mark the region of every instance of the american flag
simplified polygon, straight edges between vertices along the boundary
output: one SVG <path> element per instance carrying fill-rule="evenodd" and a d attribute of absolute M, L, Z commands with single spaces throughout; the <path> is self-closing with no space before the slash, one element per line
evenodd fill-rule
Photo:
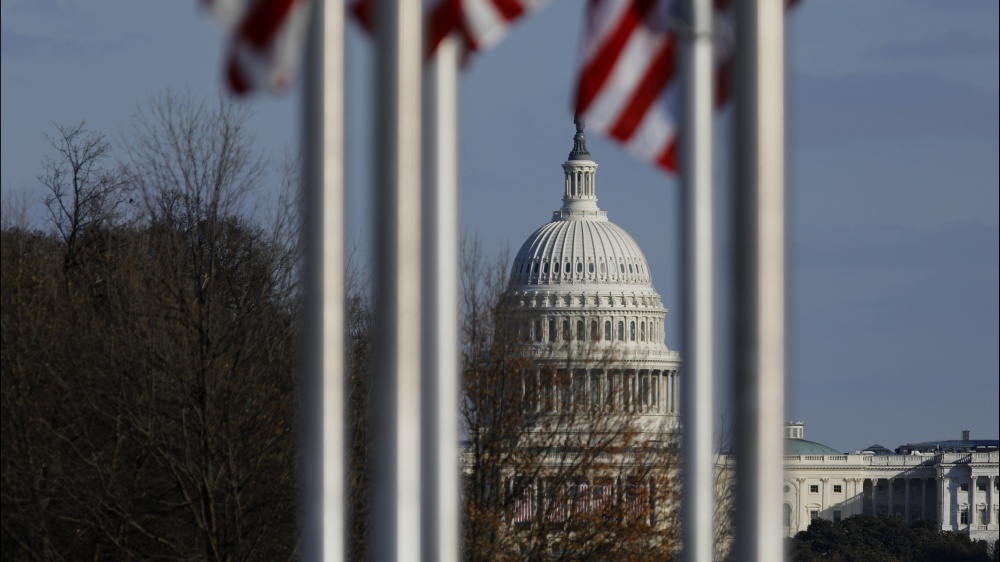
<path fill-rule="evenodd" d="M 257 89 L 279 92 L 287 89 L 294 80 L 301 62 L 310 8 L 310 0 L 202 0 L 202 7 L 231 34 L 225 66 L 225 78 L 230 91 L 237 94 L 244 94 Z"/>
<path fill-rule="evenodd" d="M 588 126 L 623 143 L 626 149 L 641 159 L 669 171 L 677 170 L 680 79 L 677 55 L 684 28 L 675 15 L 677 0 L 591 0 L 587 6 L 580 73 L 576 91 L 575 112 Z M 731 17 L 725 0 L 715 0 L 716 11 L 714 35 L 716 67 L 717 104 L 727 97 L 725 70 L 731 60 L 734 41 Z"/>
<path fill-rule="evenodd" d="M 432 55 L 440 43 L 450 34 L 456 34 L 466 57 L 473 52 L 485 50 L 493 46 L 502 39 L 517 20 L 544 5 L 549 0 L 429 0 L 425 4 L 427 57 Z M 372 11 L 374 0 L 360 0 L 354 4 L 354 12 L 359 22 L 368 30 L 372 30 L 374 24 Z"/>

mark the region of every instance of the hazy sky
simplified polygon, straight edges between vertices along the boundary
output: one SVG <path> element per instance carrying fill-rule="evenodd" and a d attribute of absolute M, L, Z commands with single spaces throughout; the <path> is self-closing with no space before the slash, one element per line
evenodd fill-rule
<path fill-rule="evenodd" d="M 974 438 L 996 438 L 1000 432 L 1000 319 L 1000 226 L 998 5 L 994 0 L 952 2 L 912 1 L 805 0 L 789 18 L 789 119 L 791 323 L 788 418 L 806 421 L 806 437 L 842 450 L 957 437 L 969 428 Z M 43 134 L 86 119 L 88 126 L 119 140 L 136 105 L 168 88 L 211 97 L 218 91 L 224 40 L 213 25 L 198 15 L 195 2 L 2 0 L 1 88 L 2 92 L 2 189 L 5 200 L 13 191 L 40 198 L 36 179 L 48 150 Z M 508 245 L 512 252 L 561 205 L 562 163 L 570 149 L 573 129 L 569 110 L 583 2 L 557 0 L 515 29 L 498 47 L 474 59 L 462 78 L 461 125 L 462 222 L 468 232 L 478 234 L 489 251 Z M 602 208 L 637 240 L 650 262 L 655 284 L 669 310 L 666 344 L 679 349 L 678 240 L 677 181 L 631 158 L 616 146 L 590 134 L 588 145 L 599 165 L 597 194 Z M 348 49 L 348 174 L 352 232 L 363 242 L 370 233 L 370 45 L 352 29 Z M 298 92 L 283 98 L 255 97 L 253 126 L 261 147 L 277 157 L 297 144 Z M 724 259 L 730 116 L 724 112 L 718 121 L 720 260 Z"/>

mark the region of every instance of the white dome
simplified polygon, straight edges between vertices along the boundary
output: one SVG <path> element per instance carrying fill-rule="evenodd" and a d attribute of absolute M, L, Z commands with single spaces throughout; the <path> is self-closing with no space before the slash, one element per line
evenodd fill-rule
<path fill-rule="evenodd" d="M 613 285 L 616 290 L 623 289 L 622 285 L 633 286 L 628 289 L 652 288 L 647 261 L 637 244 L 624 230 L 603 217 L 582 219 L 561 217 L 561 212 L 556 212 L 552 221 L 539 228 L 523 243 L 513 263 L 510 279 L 510 289 L 519 290 L 537 289 L 541 285 Z"/>

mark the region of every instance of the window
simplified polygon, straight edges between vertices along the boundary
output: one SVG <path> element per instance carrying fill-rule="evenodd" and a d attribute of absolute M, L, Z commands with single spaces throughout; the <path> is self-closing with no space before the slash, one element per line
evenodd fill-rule
<path fill-rule="evenodd" d="M 978 509 L 978 523 L 981 525 L 988 525 L 988 512 L 986 506 L 982 505 Z"/>
<path fill-rule="evenodd" d="M 645 322 L 641 322 L 640 325 L 640 341 L 645 341 Z"/>
<path fill-rule="evenodd" d="M 624 322 L 619 320 L 618 325 L 618 332 L 617 336 L 620 341 L 625 339 L 624 328 Z"/>
<path fill-rule="evenodd" d="M 564 271 L 567 275 L 571 273 L 572 271 L 570 262 L 566 262 Z"/>
<path fill-rule="evenodd" d="M 791 521 L 792 509 L 789 504 L 784 504 L 783 515 L 783 523 L 786 528 L 791 526 Z"/>
<path fill-rule="evenodd" d="M 595 319 L 591 323 L 590 333 L 592 339 L 597 340 L 600 336 L 598 328 L 598 323 Z"/>
<path fill-rule="evenodd" d="M 586 340 L 585 328 L 585 324 L 583 320 L 577 320 L 577 340 L 582 341 Z"/>
<path fill-rule="evenodd" d="M 810 510 L 809 513 L 810 517 L 810 521 L 814 521 L 818 519 L 819 519 L 819 511 L 817 510 Z"/>
<path fill-rule="evenodd" d="M 833 492 L 836 493 L 842 493 L 842 485 L 834 485 L 833 488 Z"/>
<path fill-rule="evenodd" d="M 583 266 L 582 262 L 577 262 L 577 266 L 576 269 L 578 274 L 583 272 Z"/>
<path fill-rule="evenodd" d="M 559 262 L 555 262 L 553 265 L 553 273 L 559 274 L 559 266 L 560 266 Z"/>
<path fill-rule="evenodd" d="M 968 492 L 969 490 L 969 483 L 965 482 L 961 483 L 959 487 L 961 492 Z"/>
<path fill-rule="evenodd" d="M 810 485 L 809 488 L 810 493 L 818 493 L 819 491 L 819 486 L 814 484 L 815 485 Z"/>
<path fill-rule="evenodd" d="M 605 274 L 606 272 L 606 266 L 604 262 L 603 261 L 600 265 L 600 270 L 601 274 Z"/>
<path fill-rule="evenodd" d="M 833 521 L 836 522 L 840 522 L 842 518 L 842 512 L 839 510 L 834 510 L 833 513 Z"/>
<path fill-rule="evenodd" d="M 969 524 L 969 512 L 968 507 L 962 507 L 960 510 L 960 524 L 967 525 Z"/>
<path fill-rule="evenodd" d="M 636 339 L 636 328 L 635 321 L 631 321 L 630 324 L 630 341 L 635 341 Z"/>
<path fill-rule="evenodd" d="M 552 341 L 556 341 L 557 337 L 556 322 L 555 320 L 550 320 L 548 328 L 549 330 L 548 338 L 550 342 Z"/>
<path fill-rule="evenodd" d="M 985 481 L 981 480 L 977 480 L 977 490 L 981 492 L 985 492 L 987 489 L 987 485 Z"/>
<path fill-rule="evenodd" d="M 543 342 L 543 336 L 542 321 L 535 321 L 535 332 L 534 337 L 536 342 Z"/>
<path fill-rule="evenodd" d="M 568 320 L 563 320 L 562 326 L 563 332 L 563 341 L 569 341 L 571 338 L 572 332 L 571 334 L 570 321 Z"/>
<path fill-rule="evenodd" d="M 604 332 L 604 339 L 609 342 L 612 338 L 612 334 L 611 321 L 605 321 Z"/>
<path fill-rule="evenodd" d="M 593 274 L 594 272 L 594 265 L 592 262 L 588 264 L 588 273 Z"/>

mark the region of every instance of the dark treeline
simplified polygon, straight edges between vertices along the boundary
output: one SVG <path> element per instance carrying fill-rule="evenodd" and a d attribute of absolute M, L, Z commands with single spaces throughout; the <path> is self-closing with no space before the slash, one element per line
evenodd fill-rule
<path fill-rule="evenodd" d="M 298 539 L 296 483 L 297 400 L 294 376 L 296 243 L 292 222 L 278 220 L 266 228 L 251 216 L 249 196 L 263 180 L 264 165 L 245 132 L 246 111 L 230 104 L 201 104 L 169 93 L 153 99 L 132 121 L 133 129 L 116 154 L 108 139 L 81 126 L 60 128 L 49 140 L 54 150 L 39 179 L 48 189 L 49 228 L 36 229 L 6 212 L 2 230 L 2 329 L 0 333 L 2 513 L 2 557 L 6 560 L 280 560 L 294 558 Z"/>
<path fill-rule="evenodd" d="M 807 530 L 798 533 L 793 539 L 789 539 L 790 558 L 797 562 L 826 561 L 855 562 L 988 562 L 1000 560 L 1000 553 L 996 544 L 988 545 L 986 541 L 972 541 L 965 533 L 942 532 L 938 523 L 931 521 L 921 521 L 909 526 L 899 517 L 885 516 L 856 515 L 837 522 L 819 519 L 812 522 Z M 988 552 L 990 545 L 993 551 L 991 556 Z"/>

